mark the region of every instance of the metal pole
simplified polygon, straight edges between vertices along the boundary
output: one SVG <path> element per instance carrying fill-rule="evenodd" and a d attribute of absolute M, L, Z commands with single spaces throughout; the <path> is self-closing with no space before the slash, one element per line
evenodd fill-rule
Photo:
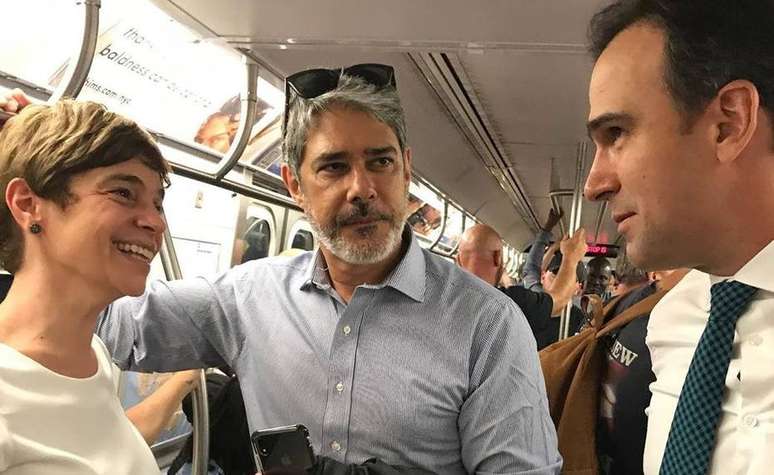
<path fill-rule="evenodd" d="M 553 209 L 554 208 L 558 213 L 561 209 L 561 205 L 560 198 L 563 196 L 574 196 L 574 190 L 570 189 L 556 189 L 549 192 L 549 196 L 551 200 Z M 566 231 L 565 220 L 564 222 L 566 216 L 563 215 L 559 221 L 560 231 L 562 236 L 567 235 Z"/>
<path fill-rule="evenodd" d="M 233 142 L 219 164 L 218 170 L 215 173 L 215 178 L 218 182 L 225 176 L 239 159 L 247 146 L 253 126 L 257 116 L 257 83 L 259 71 L 258 64 L 250 58 L 243 56 L 245 67 L 245 83 L 242 91 L 241 100 L 240 119 L 238 129 Z"/>
<path fill-rule="evenodd" d="M 47 102 L 54 103 L 64 97 L 75 98 L 84 85 L 94 57 L 99 30 L 99 10 L 101 6 L 100 0 L 80 0 L 75 3 L 83 6 L 85 17 L 83 34 L 78 56 L 76 61 L 69 61 L 63 78 Z"/>
<path fill-rule="evenodd" d="M 209 457 L 209 419 L 206 382 L 203 370 L 200 374 L 199 383 L 192 392 L 193 426 L 192 469 L 192 475 L 206 475 Z M 172 237 L 168 225 L 164 233 L 160 256 L 167 280 L 177 280 L 182 278 L 182 274 L 177 256 L 174 249 Z"/>
<path fill-rule="evenodd" d="M 596 220 L 594 238 L 594 243 L 595 245 L 599 244 L 599 235 L 601 228 L 602 222 L 608 206 L 608 201 L 602 201 L 599 206 L 598 210 L 598 214 Z"/>
<path fill-rule="evenodd" d="M 573 235 L 580 227 L 582 212 L 583 197 L 582 193 L 584 176 L 585 160 L 588 146 L 586 142 L 581 142 L 578 147 L 576 162 L 576 174 L 572 205 L 569 224 L 568 235 Z M 569 328 L 571 311 L 573 303 L 570 301 L 562 313 L 560 323 L 560 329 L 559 340 L 569 337 Z"/>
<path fill-rule="evenodd" d="M 448 207 L 449 206 L 448 201 L 444 201 L 444 204 L 442 220 L 440 227 L 440 232 L 435 240 L 428 249 L 432 252 L 436 248 L 440 241 L 443 236 L 445 229 L 447 221 Z"/>

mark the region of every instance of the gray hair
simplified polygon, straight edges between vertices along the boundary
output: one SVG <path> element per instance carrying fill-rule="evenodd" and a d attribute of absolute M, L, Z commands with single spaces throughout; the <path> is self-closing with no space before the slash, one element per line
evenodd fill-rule
<path fill-rule="evenodd" d="M 397 137 L 401 152 L 405 151 L 407 144 L 405 120 L 397 90 L 391 87 L 379 87 L 368 83 L 357 77 L 342 74 L 337 88 L 312 99 L 307 99 L 297 96 L 292 97 L 288 104 L 286 127 L 283 144 L 283 152 L 286 162 L 295 176 L 299 178 L 299 172 L 309 130 L 316 125 L 316 120 L 319 115 L 337 105 L 368 113 L 377 120 L 389 126 Z M 288 94 L 294 94 L 292 90 Z"/>

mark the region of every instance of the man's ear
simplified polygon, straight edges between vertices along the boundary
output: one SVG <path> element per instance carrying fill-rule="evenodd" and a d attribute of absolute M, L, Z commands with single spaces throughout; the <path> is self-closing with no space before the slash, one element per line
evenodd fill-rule
<path fill-rule="evenodd" d="M 731 162 L 741 155 L 752 139 L 758 126 L 758 114 L 760 107 L 760 97 L 757 89 L 754 84 L 746 80 L 735 80 L 720 89 L 710 108 L 715 125 L 716 143 L 716 155 L 718 160 L 725 163 Z"/>
<path fill-rule="evenodd" d="M 301 208 L 305 209 L 304 197 L 299 180 L 288 165 L 283 163 L 281 166 L 281 177 L 287 189 L 291 196 Z"/>
<path fill-rule="evenodd" d="M 42 199 L 36 195 L 23 178 L 13 178 L 6 187 L 5 197 L 6 203 L 14 219 L 23 230 L 28 229 L 30 225 L 34 223 L 43 224 Z"/>

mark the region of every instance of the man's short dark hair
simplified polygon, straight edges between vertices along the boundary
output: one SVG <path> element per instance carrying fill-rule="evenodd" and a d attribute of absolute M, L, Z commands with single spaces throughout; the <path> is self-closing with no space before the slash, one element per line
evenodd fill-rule
<path fill-rule="evenodd" d="M 702 112 L 722 87 L 734 80 L 748 80 L 756 86 L 762 106 L 774 120 L 774 29 L 771 24 L 774 19 L 774 0 L 617 0 L 594 15 L 589 28 L 590 51 L 596 61 L 608 45 L 621 31 L 638 22 L 649 22 L 665 31 L 665 80 L 669 91 L 685 120 L 686 130 L 690 130 L 697 115 Z"/>

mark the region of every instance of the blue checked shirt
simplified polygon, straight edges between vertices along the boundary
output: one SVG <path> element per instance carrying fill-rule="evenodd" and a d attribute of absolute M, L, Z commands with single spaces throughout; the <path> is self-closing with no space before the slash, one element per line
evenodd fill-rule
<path fill-rule="evenodd" d="M 332 288 L 319 251 L 290 258 L 270 258 L 246 263 L 216 277 L 152 283 L 142 297 L 120 299 L 108 308 L 97 329 L 120 368 L 143 371 L 172 371 L 195 367 L 230 365 L 239 376 L 251 430 L 300 423 L 307 425 L 316 453 L 347 463 L 360 463 L 373 456 L 393 465 L 407 465 L 441 474 L 558 474 L 561 464 L 554 427 L 550 418 L 534 339 L 521 310 L 500 291 L 420 247 L 410 232 L 403 234 L 409 246 L 398 265 L 380 285 L 359 285 L 348 304 Z"/>

